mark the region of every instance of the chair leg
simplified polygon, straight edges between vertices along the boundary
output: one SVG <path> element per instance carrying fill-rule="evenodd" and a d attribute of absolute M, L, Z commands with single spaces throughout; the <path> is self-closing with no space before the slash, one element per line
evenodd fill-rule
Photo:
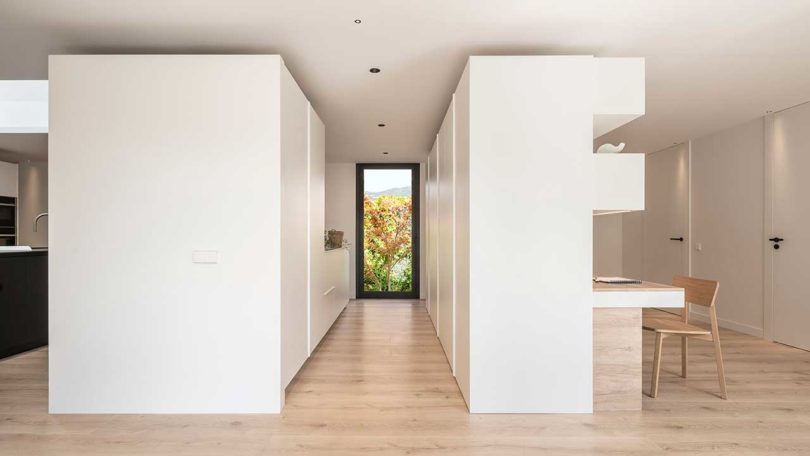
<path fill-rule="evenodd" d="M 656 332 L 655 349 L 654 355 L 652 375 L 650 392 L 650 396 L 653 398 L 657 397 L 658 390 L 662 348 L 663 336 L 660 332 Z"/>
<path fill-rule="evenodd" d="M 682 377 L 685 378 L 687 377 L 688 353 L 688 336 L 681 336 L 682 372 Z"/>
<path fill-rule="evenodd" d="M 723 399 L 727 399 L 727 393 L 725 376 L 722 355 L 719 338 L 715 336 L 713 340 L 714 349 L 720 387 L 721 392 L 721 396 Z"/>

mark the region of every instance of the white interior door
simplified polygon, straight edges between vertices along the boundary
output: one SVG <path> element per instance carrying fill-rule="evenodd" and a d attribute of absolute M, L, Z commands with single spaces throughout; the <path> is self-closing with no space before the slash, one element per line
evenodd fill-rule
<path fill-rule="evenodd" d="M 643 240 L 643 279 L 659 283 L 670 284 L 674 275 L 683 275 L 688 273 L 688 247 L 689 153 L 688 144 L 681 144 L 646 156 L 645 202 Z"/>
<path fill-rule="evenodd" d="M 810 190 L 810 154 L 808 150 L 810 143 L 810 103 L 773 115 L 769 139 L 771 226 L 766 232 L 769 238 L 783 238 L 781 242 L 769 241 L 767 250 L 771 266 L 772 336 L 775 341 L 810 351 L 810 277 L 810 205 L 807 200 Z"/>

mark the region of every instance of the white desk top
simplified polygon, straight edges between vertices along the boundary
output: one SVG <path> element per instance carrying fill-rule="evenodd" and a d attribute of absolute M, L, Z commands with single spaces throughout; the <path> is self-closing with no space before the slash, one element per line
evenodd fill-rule
<path fill-rule="evenodd" d="M 684 306 L 684 290 L 678 287 L 650 282 L 643 282 L 639 284 L 610 284 L 593 282 L 594 308 L 633 308 L 637 307 L 646 308 L 680 308 Z"/>

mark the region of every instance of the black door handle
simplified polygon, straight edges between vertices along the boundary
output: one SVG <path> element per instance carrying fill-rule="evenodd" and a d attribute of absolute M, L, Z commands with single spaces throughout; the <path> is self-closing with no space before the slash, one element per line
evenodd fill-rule
<path fill-rule="evenodd" d="M 769 241 L 777 243 L 784 241 L 784 239 L 782 238 L 776 237 L 772 237 L 774 238 L 770 238 Z"/>
<path fill-rule="evenodd" d="M 672 238 L 668 238 L 671 240 L 683 242 L 684 240 L 684 238 L 683 237 L 679 237 L 675 238 L 676 237 L 670 237 Z"/>

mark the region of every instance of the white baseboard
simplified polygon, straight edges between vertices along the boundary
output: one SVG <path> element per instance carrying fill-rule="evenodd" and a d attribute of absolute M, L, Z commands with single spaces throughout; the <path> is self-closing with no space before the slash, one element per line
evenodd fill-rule
<path fill-rule="evenodd" d="M 764 329 L 734 321 L 718 318 L 718 325 L 722 328 L 733 330 L 739 332 L 761 338 L 764 338 Z M 696 312 L 693 307 L 689 314 L 690 319 L 695 319 L 695 320 L 708 323 L 709 319 L 708 315 L 706 314 Z"/>

